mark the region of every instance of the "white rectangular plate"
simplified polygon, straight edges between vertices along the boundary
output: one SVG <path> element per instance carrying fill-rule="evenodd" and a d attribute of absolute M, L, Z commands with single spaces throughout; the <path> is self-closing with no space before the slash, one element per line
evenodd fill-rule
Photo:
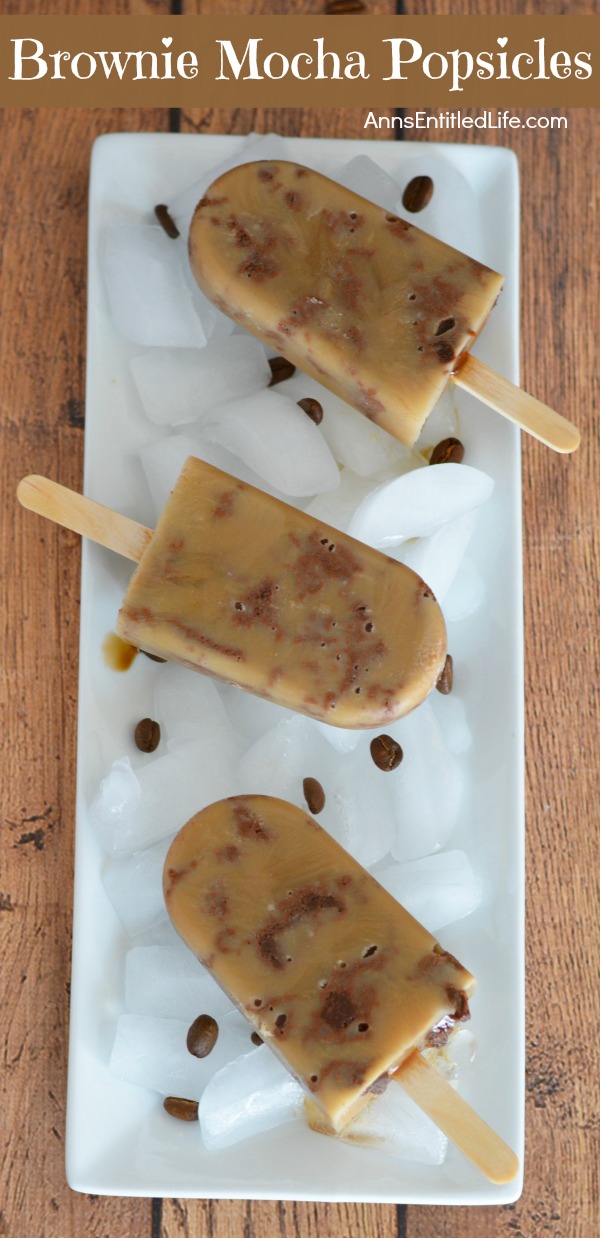
<path fill-rule="evenodd" d="M 89 804 L 111 761 L 131 748 L 131 724 L 147 713 L 148 681 L 157 668 L 141 657 L 126 675 L 117 675 L 102 662 L 102 641 L 113 625 L 132 565 L 93 545 L 83 545 L 75 892 L 67 1128 L 67 1176 L 73 1189 L 101 1194 L 455 1204 L 508 1203 L 520 1195 L 521 1178 L 503 1188 L 488 1183 L 452 1147 L 442 1168 L 426 1167 L 323 1139 L 295 1123 L 221 1153 L 205 1152 L 197 1128 L 168 1118 L 155 1094 L 113 1079 L 108 1065 L 117 1017 L 122 1008 L 124 956 L 129 942 L 103 890 L 104 858 L 89 825 Z M 484 898 L 477 912 L 442 932 L 442 940 L 479 978 L 471 1025 L 479 1048 L 474 1062 L 460 1076 L 461 1093 L 523 1158 L 524 1058 L 524 893 L 522 580 L 519 433 L 510 423 L 468 400 L 461 404 L 461 431 L 469 461 L 495 478 L 495 495 L 483 512 L 470 553 L 485 582 L 485 602 L 472 617 L 454 625 L 452 652 L 463 670 L 464 696 L 474 740 L 466 759 L 468 785 L 461 824 L 450 845 L 464 848 L 483 882 Z M 95 145 L 91 175 L 85 491 L 90 496 L 144 522 L 147 498 L 137 453 L 156 432 L 133 399 L 127 359 L 135 352 L 115 331 L 109 318 L 98 258 L 100 229 L 108 223 L 153 222 L 153 204 L 172 200 L 206 171 L 234 155 L 242 140 L 238 137 L 136 134 L 103 136 Z M 288 139 L 289 157 L 332 175 L 355 155 L 367 155 L 401 182 L 441 157 L 464 177 L 476 197 L 480 227 L 473 256 L 506 275 L 505 291 L 475 352 L 513 381 L 518 381 L 518 181 L 516 161 L 510 151 L 485 147 L 391 142 Z M 460 236 L 460 203 L 448 200 L 449 242 L 468 248 Z"/>

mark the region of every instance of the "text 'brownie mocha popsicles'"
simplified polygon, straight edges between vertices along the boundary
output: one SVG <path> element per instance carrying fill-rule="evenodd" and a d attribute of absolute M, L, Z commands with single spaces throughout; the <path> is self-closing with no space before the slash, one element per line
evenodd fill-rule
<path fill-rule="evenodd" d="M 402 716 L 418 705 L 434 687 L 446 660 L 446 633 L 442 613 L 431 591 L 416 573 L 377 551 L 198 459 L 188 458 L 154 532 L 43 478 L 25 478 L 17 491 L 22 504 L 139 561 L 118 616 L 118 633 L 131 645 L 198 670 L 304 714 L 340 727 L 369 728 Z"/>
<path fill-rule="evenodd" d="M 300 1082 L 335 1131 L 340 1131 L 397 1074 L 402 1083 L 404 1062 L 408 1089 L 420 1104 L 419 1075 L 434 1076 L 434 1089 L 452 1093 L 449 1104 L 465 1105 L 419 1055 L 408 1065 L 415 1050 L 445 1042 L 458 1022 L 469 1017 L 468 1000 L 476 985 L 472 975 L 305 812 L 281 800 L 258 795 L 233 797 L 205 807 L 180 830 L 165 859 L 163 885 L 167 909 L 176 931 Z M 499 1180 L 511 1180 L 517 1169 L 515 1156 L 498 1140 L 501 1153 L 491 1168 Z M 493 1140 L 498 1138 L 465 1106 L 472 1118 Z"/>
<path fill-rule="evenodd" d="M 239 166 L 217 178 L 198 204 L 190 227 L 189 248 L 192 271 L 203 292 L 223 311 L 408 446 L 413 446 L 432 408 L 451 379 L 558 451 L 575 450 L 581 436 L 572 424 L 468 355 L 469 350 L 485 323 L 504 283 L 501 275 L 309 168 L 285 161 L 260 161 Z"/>

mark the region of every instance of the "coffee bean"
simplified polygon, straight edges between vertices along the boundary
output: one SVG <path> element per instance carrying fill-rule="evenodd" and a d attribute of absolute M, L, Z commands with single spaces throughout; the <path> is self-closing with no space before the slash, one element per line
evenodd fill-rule
<path fill-rule="evenodd" d="M 206 1058 L 212 1051 L 218 1038 L 219 1028 L 215 1019 L 211 1015 L 203 1014 L 196 1018 L 189 1028 L 186 1039 L 186 1043 L 189 1053 L 198 1058 Z"/>
<path fill-rule="evenodd" d="M 308 777 L 303 780 L 303 792 L 310 812 L 314 814 L 320 813 L 324 807 L 325 803 L 325 793 L 322 786 L 318 780 L 312 777 Z"/>
<path fill-rule="evenodd" d="M 271 369 L 271 379 L 269 385 L 271 387 L 292 377 L 296 369 L 295 365 L 282 356 L 269 359 L 269 365 Z"/>
<path fill-rule="evenodd" d="M 385 772 L 389 772 L 396 769 L 400 764 L 403 758 L 403 752 L 401 746 L 391 737 L 387 735 L 380 735 L 372 740 L 370 746 L 370 751 L 373 761 L 379 769 Z"/>
<path fill-rule="evenodd" d="M 180 236 L 179 230 L 166 205 L 160 204 L 154 207 L 155 215 L 159 223 L 169 238 L 176 239 Z"/>
<path fill-rule="evenodd" d="M 452 657 L 449 653 L 446 658 L 445 663 L 436 684 L 436 688 L 441 694 L 446 695 L 451 692 L 453 684 L 453 661 Z"/>
<path fill-rule="evenodd" d="M 454 463 L 458 464 L 463 461 L 465 452 L 464 446 L 459 439 L 452 437 L 448 437 L 437 444 L 434 448 L 431 455 L 429 463 L 432 465 L 444 463 Z"/>
<path fill-rule="evenodd" d="M 254 1030 L 251 1034 L 251 1040 L 254 1045 L 259 1046 L 263 1044 L 264 1042 L 260 1035 Z"/>
<path fill-rule="evenodd" d="M 344 15 L 357 14 L 365 12 L 365 5 L 362 0 L 326 0 L 324 11 L 326 15 Z"/>
<path fill-rule="evenodd" d="M 167 1096 L 163 1101 L 163 1107 L 170 1115 L 183 1121 L 189 1122 L 198 1120 L 198 1110 L 199 1106 L 197 1101 L 173 1096 Z"/>
<path fill-rule="evenodd" d="M 411 179 L 405 189 L 402 198 L 402 204 L 406 210 L 412 213 L 417 213 L 426 207 L 431 199 L 434 188 L 433 180 L 428 176 L 418 176 Z"/>
<path fill-rule="evenodd" d="M 155 721 L 149 718 L 145 718 L 139 721 L 135 729 L 134 736 L 135 743 L 139 750 L 146 753 L 150 753 L 156 750 L 159 744 L 161 736 L 160 725 Z"/>
<path fill-rule="evenodd" d="M 307 397 L 297 401 L 298 405 L 316 425 L 319 425 L 323 419 L 323 408 L 319 401 L 313 398 Z"/>
<path fill-rule="evenodd" d="M 157 663 L 166 663 L 167 659 L 161 657 L 157 655 L 151 653 L 144 650 L 138 650 L 151 660 Z"/>

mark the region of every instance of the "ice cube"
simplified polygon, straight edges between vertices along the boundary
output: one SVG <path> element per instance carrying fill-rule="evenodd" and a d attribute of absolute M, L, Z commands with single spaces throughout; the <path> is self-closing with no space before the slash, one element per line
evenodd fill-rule
<path fill-rule="evenodd" d="M 134 937 L 167 919 L 162 887 L 162 874 L 166 852 L 174 835 L 170 835 L 152 846 L 125 858 L 109 861 L 103 876 L 104 885 L 109 898 L 126 931 Z"/>
<path fill-rule="evenodd" d="M 213 801 L 234 793 L 233 775 L 237 762 L 238 752 L 233 734 L 213 733 L 208 728 L 201 740 L 187 741 L 143 765 L 133 775 L 128 756 L 115 762 L 102 782 L 91 808 L 90 816 L 100 843 L 109 855 L 118 856 L 141 850 L 178 830 L 191 816 Z"/>
<path fill-rule="evenodd" d="M 428 537 L 420 537 L 401 544 L 393 556 L 416 572 L 429 585 L 438 601 L 444 602 L 452 586 L 479 517 L 479 511 L 477 508 L 454 520 L 449 520 Z M 444 616 L 448 618 L 446 607 L 444 604 Z"/>
<path fill-rule="evenodd" d="M 296 403 L 307 397 L 317 400 L 324 412 L 319 427 L 339 464 L 364 477 L 370 476 L 374 473 L 394 469 L 392 476 L 409 467 L 415 467 L 422 463 L 422 456 L 401 444 L 389 434 L 367 419 L 355 409 L 319 383 L 313 378 L 298 371 L 291 379 L 287 380 L 281 393 Z"/>
<path fill-rule="evenodd" d="M 147 417 L 156 424 L 177 425 L 195 421 L 204 416 L 217 404 L 267 387 L 270 381 L 271 373 L 263 346 L 249 335 L 235 335 L 228 339 L 210 341 L 203 349 L 177 349 L 157 348 L 131 359 L 131 369 Z"/>
<path fill-rule="evenodd" d="M 152 498 L 157 519 L 160 514 L 175 484 L 187 457 L 195 454 L 195 442 L 186 435 L 175 435 L 146 443 L 141 449 L 140 454 L 143 469 Z"/>
<path fill-rule="evenodd" d="M 449 437 L 460 437 L 459 424 L 459 407 L 463 397 L 452 382 L 446 388 L 427 418 L 414 449 L 415 454 L 429 451 L 443 440 Z"/>
<path fill-rule="evenodd" d="M 331 779 L 335 797 L 336 819 L 329 831 L 360 863 L 369 868 L 376 864 L 389 852 L 392 842 L 393 815 L 389 796 L 400 771 L 384 773 L 374 763 L 370 753 L 370 737 L 363 734 L 354 750 L 345 757 L 335 762 L 335 772 Z"/>
<path fill-rule="evenodd" d="M 273 391 L 265 392 L 219 405 L 203 426 L 205 436 L 238 456 L 265 481 L 287 495 L 311 495 L 334 488 L 339 482 L 339 472 L 329 449 L 317 426 L 291 401 Z"/>
<path fill-rule="evenodd" d="M 385 548 L 397 545 L 410 538 L 428 536 L 447 521 L 456 520 L 488 499 L 494 487 L 494 480 L 483 472 L 466 465 L 449 463 L 420 468 L 404 474 L 378 488 L 363 500 L 350 523 L 349 534 L 377 548 Z"/>
<path fill-rule="evenodd" d="M 206 342 L 206 335 L 192 302 L 191 293 L 184 278 L 178 249 L 159 227 L 140 225 L 111 226 L 103 231 L 101 243 L 101 260 L 111 313 L 116 327 L 128 340 L 140 345 L 174 347 L 202 347 Z"/>
<path fill-rule="evenodd" d="M 135 940 L 142 946 L 153 946 L 168 947 L 180 951 L 185 951 L 187 948 L 179 937 L 167 915 L 167 917 L 138 936 Z"/>
<path fill-rule="evenodd" d="M 168 740 L 201 740 L 205 737 L 210 746 L 221 741 L 227 746 L 228 721 L 220 694 L 214 682 L 204 675 L 191 672 L 188 668 L 167 662 L 155 680 L 154 690 L 153 716 L 158 720 Z"/>
<path fill-rule="evenodd" d="M 454 692 L 450 695 L 445 696 L 439 693 L 432 694 L 431 704 L 448 746 L 453 753 L 460 753 L 467 751 L 472 742 L 472 735 L 469 727 L 464 703 Z M 453 671 L 456 675 L 456 665 Z"/>
<path fill-rule="evenodd" d="M 334 727 L 329 724 L 316 719 L 310 719 L 311 725 L 317 730 L 320 735 L 324 737 L 334 750 L 340 753 L 346 753 L 354 750 L 359 742 L 361 735 L 361 731 L 344 728 Z"/>
<path fill-rule="evenodd" d="M 391 851 L 396 860 L 406 861 L 430 854 L 446 844 L 457 822 L 462 802 L 464 773 L 456 758 L 447 746 L 435 714 L 429 704 L 425 703 L 406 717 L 388 727 L 389 734 L 399 742 L 404 754 L 402 763 L 391 775 L 387 775 L 390 799 L 395 822 Z"/>
<path fill-rule="evenodd" d="M 190 1023 L 201 1014 L 210 1014 L 217 1020 L 234 1010 L 233 1004 L 210 974 L 189 950 L 163 946 L 139 946 L 127 951 L 125 969 L 125 1004 L 128 1012 L 162 1018 L 186 1020 Z M 248 1028 L 248 1048 L 250 1044 L 250 1029 Z"/>
<path fill-rule="evenodd" d="M 200 422 L 198 426 L 188 427 L 188 432 L 194 443 L 194 455 L 230 475 L 264 492 L 268 493 L 293 505 L 302 505 L 301 501 L 283 494 L 280 488 L 269 483 L 262 477 L 241 458 L 209 438 L 204 423 Z M 211 417 L 219 413 L 217 408 Z"/>
<path fill-rule="evenodd" d="M 307 719 L 291 713 L 254 743 L 241 758 L 238 771 L 239 784 L 243 794 L 267 794 L 288 800 L 300 807 L 306 807 L 302 789 L 303 778 L 310 776 L 319 777 L 314 771 L 314 745 L 317 741 Z"/>
<path fill-rule="evenodd" d="M 146 829 L 164 830 L 164 823 L 173 821 L 177 830 L 193 815 L 211 802 L 235 793 L 235 772 L 239 755 L 238 741 L 232 732 L 218 726 L 214 728 L 207 727 L 199 738 L 183 741 L 162 757 L 154 760 L 138 771 L 143 794 L 139 810 L 145 815 Z"/>
<path fill-rule="evenodd" d="M 308 514 L 343 532 L 347 532 L 358 506 L 365 498 L 381 488 L 384 481 L 388 481 L 398 473 L 388 470 L 384 479 L 380 473 L 375 477 L 365 478 L 359 477 L 345 468 L 341 474 L 340 484 L 335 488 L 313 498 L 306 508 Z"/>
<path fill-rule="evenodd" d="M 340 398 L 306 376 L 298 374 L 285 383 L 285 397 L 296 402 L 306 397 L 316 398 L 323 408 L 323 418 L 319 425 L 319 429 L 329 446 L 336 461 L 360 476 L 366 477 L 393 466 L 396 472 L 413 466 L 422 459 Z"/>
<path fill-rule="evenodd" d="M 90 814 L 91 823 L 101 844 L 107 852 L 134 851 L 137 838 L 137 829 L 136 825 L 141 797 L 141 785 L 128 757 L 125 756 L 114 761 L 106 775 L 101 781 L 98 791 L 91 805 Z M 144 847 L 144 839 L 138 845 Z"/>
<path fill-rule="evenodd" d="M 267 485 L 237 457 L 219 445 L 210 441 L 194 427 L 188 426 L 185 434 L 175 434 L 146 444 L 141 450 L 141 461 L 154 504 L 157 520 L 188 456 L 192 455 L 241 480 L 271 493 L 279 494 Z"/>
<path fill-rule="evenodd" d="M 477 1039 L 469 1029 L 459 1026 L 450 1038 L 445 1049 L 445 1056 L 455 1068 L 455 1075 L 473 1062 L 477 1053 Z"/>
<path fill-rule="evenodd" d="M 365 776 L 377 771 L 363 751 L 357 762 L 356 751 L 343 757 L 322 738 L 311 720 L 290 714 L 287 719 L 265 734 L 245 753 L 240 762 L 238 774 L 241 793 L 245 794 L 260 793 L 276 796 L 307 810 L 303 787 L 304 779 L 310 777 L 320 782 L 325 794 L 325 807 L 318 815 L 318 821 L 342 846 L 353 849 L 361 863 L 375 863 L 389 848 L 387 828 L 390 812 L 382 819 L 378 792 L 382 789 L 376 781 L 363 789 Z"/>
<path fill-rule="evenodd" d="M 464 852 L 459 850 L 451 850 L 431 855 L 402 864 L 394 864 L 378 869 L 375 875 L 378 882 L 421 923 L 432 933 L 470 914 L 480 904 L 482 895 L 480 882 Z"/>
<path fill-rule="evenodd" d="M 359 155 L 343 166 L 335 175 L 335 180 L 342 185 L 386 210 L 395 212 L 400 200 L 402 191 L 398 182 L 389 175 L 375 162 L 367 156 Z"/>
<path fill-rule="evenodd" d="M 254 743 L 281 722 L 289 721 L 291 716 L 290 710 L 231 685 L 223 684 L 219 690 L 228 719 L 239 735 Z"/>
<path fill-rule="evenodd" d="M 426 151 L 404 162 L 398 175 L 401 196 L 412 179 L 421 176 L 429 176 L 433 182 L 433 193 L 428 205 L 417 213 L 408 211 L 403 207 L 401 197 L 395 212 L 399 215 L 447 244 L 484 262 L 489 262 L 482 249 L 483 243 L 478 201 L 472 187 L 450 160 L 431 151 Z"/>
<path fill-rule="evenodd" d="M 301 1086 L 275 1056 L 268 1046 L 264 1045 L 226 1065 L 214 1075 L 206 1087 L 200 1101 L 199 1115 L 202 1137 L 207 1149 L 224 1148 L 298 1118 L 302 1115 L 304 1094 Z"/>
<path fill-rule="evenodd" d="M 235 326 L 233 320 L 217 309 L 201 290 L 198 285 L 191 270 L 187 250 L 187 244 L 181 245 L 180 241 L 179 255 L 185 283 L 189 293 L 193 307 L 202 325 L 205 337 L 210 342 L 220 340 L 224 340 L 233 333 Z"/>
<path fill-rule="evenodd" d="M 248 1025 L 241 1015 L 235 1012 L 219 1019 L 219 1032 L 213 1051 L 203 1059 L 191 1055 L 186 1046 L 186 1039 L 190 1024 L 186 1021 L 133 1014 L 123 1014 L 118 1020 L 116 1034 L 110 1061 L 111 1072 L 119 1079 L 155 1090 L 164 1096 L 172 1095 L 198 1101 L 205 1087 L 216 1072 L 246 1049 L 248 1042 Z"/>
<path fill-rule="evenodd" d="M 447 622 L 453 622 L 458 621 L 475 612 L 482 604 L 485 594 L 485 587 L 483 579 L 471 559 L 466 556 L 462 561 L 444 602 L 444 614 Z"/>
<path fill-rule="evenodd" d="M 356 1144 L 365 1144 L 394 1157 L 429 1165 L 441 1165 L 445 1159 L 448 1143 L 447 1138 L 435 1124 L 404 1091 L 401 1086 L 392 1081 L 382 1095 L 376 1097 L 338 1136 L 345 1142 Z"/>

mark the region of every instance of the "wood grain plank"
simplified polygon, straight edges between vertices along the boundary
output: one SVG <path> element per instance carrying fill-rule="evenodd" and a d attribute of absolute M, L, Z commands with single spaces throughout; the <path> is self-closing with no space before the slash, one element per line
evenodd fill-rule
<path fill-rule="evenodd" d="M 181 111 L 180 122 L 181 131 L 245 134 L 254 131 L 264 133 L 274 131 L 284 136 L 360 138 L 364 136 L 365 109 L 276 109 L 272 108 L 256 109 L 239 108 L 232 111 L 213 108 Z M 186 16 L 239 14 L 244 15 L 318 15 L 324 13 L 325 0 L 183 0 L 182 11 Z M 365 0 L 365 21 L 370 16 L 396 14 L 395 0 Z M 384 140 L 390 137 L 390 132 L 373 132 L 372 136 Z"/>
<path fill-rule="evenodd" d="M 482 17 L 509 16 L 542 16 L 539 0 L 487 0 L 483 3 L 479 0 L 402 0 L 403 12 L 408 16 L 478 16 Z M 598 0 L 546 0 L 543 6 L 543 16 L 581 16 L 597 14 L 599 10 Z"/>
<path fill-rule="evenodd" d="M 275 131 L 284 136 L 360 138 L 364 136 L 365 110 L 356 108 L 334 109 L 250 109 L 240 108 L 233 111 L 214 109 L 183 110 L 181 114 L 181 129 L 185 131 L 246 134 L 253 131 L 264 133 Z M 280 14 L 297 15 L 324 14 L 324 0 L 238 0 L 184 0 L 183 11 L 186 15 L 237 14 L 241 15 Z M 379 15 L 394 15 L 396 11 L 395 0 L 365 0 L 365 17 Z M 390 132 L 373 132 L 370 136 L 383 140 L 389 139 Z"/>
<path fill-rule="evenodd" d="M 388 140 L 392 136 L 391 131 L 364 130 L 366 111 L 359 109 L 308 109 L 240 108 L 233 111 L 217 108 L 182 110 L 180 114 L 180 128 L 182 132 L 244 134 L 253 132 L 264 133 L 275 132 L 283 136 L 296 136 L 322 138 L 339 137 L 354 139 L 368 136 L 376 140 Z M 391 115 L 384 109 L 378 109 L 377 115 Z"/>
<path fill-rule="evenodd" d="M 167 15 L 174 9 L 169 0 L 36 0 L 35 7 L 28 0 L 3 0 L 1 10 L 3 16 L 34 16 L 33 8 L 36 16 L 154 16 Z"/>
<path fill-rule="evenodd" d="M 325 15 L 326 0 L 182 0 L 182 13 L 187 16 L 202 15 L 267 16 L 284 15 L 295 16 Z M 395 14 L 395 0 L 364 0 L 364 15 L 365 20 L 370 16 Z"/>
<path fill-rule="evenodd" d="M 401 1238 L 402 1231 L 397 1228 L 397 1209 L 392 1206 L 378 1205 L 324 1204 L 289 1202 L 206 1200 L 202 1201 L 182 1200 L 164 1200 L 163 1205 L 161 1238 L 198 1238 L 201 1234 L 209 1238 L 308 1238 L 337 1238 L 348 1235 L 359 1235 L 363 1238 Z"/>
<path fill-rule="evenodd" d="M 1 406 L 3 512 L 1 555 L 5 600 L 2 615 L 2 640 L 6 656 L 0 696 L 2 791 L 0 933 L 4 1068 L 1 1078 L 5 1148 L 0 1171 L 0 1234 L 5 1238 L 40 1235 L 44 1238 L 79 1238 L 83 1234 L 124 1238 L 151 1233 L 151 1201 L 99 1199 L 70 1192 L 65 1183 L 64 1144 L 71 929 L 79 597 L 79 538 L 16 509 L 15 490 L 18 479 L 32 469 L 56 476 L 77 489 L 81 485 L 84 412 L 85 311 L 88 167 L 92 141 L 98 133 L 121 128 L 165 128 L 165 114 L 146 112 L 13 112 L 3 114 L 0 156 L 1 195 L 0 311 L 3 327 Z"/>

